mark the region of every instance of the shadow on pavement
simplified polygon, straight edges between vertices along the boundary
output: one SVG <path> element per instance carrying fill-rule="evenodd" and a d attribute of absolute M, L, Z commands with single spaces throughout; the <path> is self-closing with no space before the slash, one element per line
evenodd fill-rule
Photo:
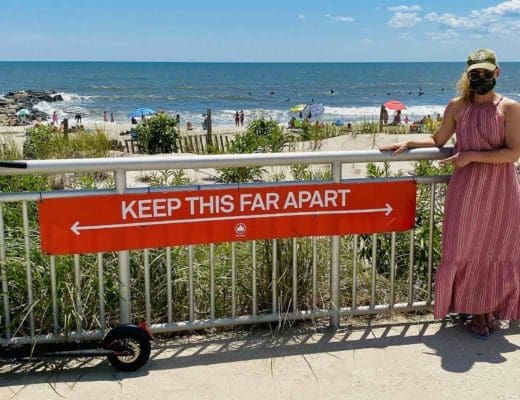
<path fill-rule="evenodd" d="M 378 348 L 401 347 L 407 351 L 406 346 L 422 344 L 428 348 L 418 350 L 422 354 L 441 358 L 441 365 L 444 370 L 457 373 L 468 371 L 477 363 L 501 363 L 506 361 L 504 354 L 518 350 L 518 346 L 508 341 L 507 336 L 520 333 L 519 326 L 512 323 L 508 328 L 490 336 L 488 340 L 480 340 L 470 336 L 463 324 L 435 321 L 389 323 L 342 328 L 335 331 L 305 326 L 301 328 L 291 328 L 280 331 L 257 331 L 253 333 L 241 331 L 210 336 L 190 336 L 172 340 L 157 340 L 153 346 L 151 360 L 139 371 L 131 373 L 118 372 L 104 360 L 98 359 L 84 361 L 78 360 L 7 365 L 0 368 L 0 387 L 41 383 L 66 383 L 100 381 L 117 381 L 147 375 L 149 371 L 184 368 L 207 365 L 315 354 L 326 354 L 341 358 L 333 353 Z"/>

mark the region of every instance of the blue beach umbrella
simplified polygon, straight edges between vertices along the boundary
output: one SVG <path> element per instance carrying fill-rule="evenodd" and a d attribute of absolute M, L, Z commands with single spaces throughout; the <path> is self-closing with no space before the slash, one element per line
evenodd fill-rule
<path fill-rule="evenodd" d="M 132 113 L 128 114 L 128 118 L 130 119 L 135 118 L 140 118 L 140 117 L 152 115 L 156 113 L 156 111 L 150 108 L 139 108 L 135 110 Z"/>

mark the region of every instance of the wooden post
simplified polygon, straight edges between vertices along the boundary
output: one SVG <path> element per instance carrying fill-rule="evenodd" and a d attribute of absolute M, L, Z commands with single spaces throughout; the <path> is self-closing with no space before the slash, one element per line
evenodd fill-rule
<path fill-rule="evenodd" d="M 69 130 L 68 122 L 68 118 L 65 118 L 63 121 L 64 132 L 64 136 L 67 140 L 68 136 Z"/>
<path fill-rule="evenodd" d="M 206 140 L 208 145 L 212 146 L 212 122 L 211 109 L 207 109 L 207 122 L 208 120 L 207 129 L 207 140 Z"/>

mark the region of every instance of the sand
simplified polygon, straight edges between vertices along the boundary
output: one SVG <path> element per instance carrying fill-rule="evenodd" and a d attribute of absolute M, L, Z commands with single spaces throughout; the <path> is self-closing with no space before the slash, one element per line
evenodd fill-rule
<path fill-rule="evenodd" d="M 406 135 L 382 134 L 347 134 L 323 140 L 316 143 L 312 141 L 295 143 L 289 150 L 294 151 L 339 151 L 362 150 L 372 150 L 377 149 L 379 145 L 417 138 L 424 138 L 426 134 L 412 134 Z M 133 126 L 129 123 L 87 123 L 83 126 L 88 130 L 100 129 L 105 131 L 111 139 L 123 141 L 130 136 L 120 134 L 130 130 Z M 0 142 L 4 143 L 13 140 L 21 150 L 25 137 L 25 127 L 21 126 L 17 127 L 0 126 Z M 183 171 L 192 182 L 201 184 L 214 182 L 219 173 L 213 169 Z M 153 171 L 130 171 L 127 175 L 128 187 L 142 187 L 149 185 L 144 181 L 154 173 Z M 364 178 L 366 171 L 366 163 L 353 163 L 343 165 L 343 178 Z M 290 167 L 267 167 L 267 176 L 274 176 L 285 175 L 286 179 L 291 179 Z M 235 134 L 244 132 L 246 128 L 237 128 L 233 126 L 216 126 L 213 130 L 213 134 Z M 396 162 L 391 165 L 391 170 L 395 173 L 401 171 L 406 175 L 413 170 L 413 162 Z M 142 157 L 144 154 L 135 154 L 123 152 L 111 151 L 111 157 Z M 200 128 L 196 128 L 191 131 L 182 130 L 181 135 L 204 135 L 205 131 Z M 313 170 L 324 170 L 328 166 L 312 166 Z"/>
<path fill-rule="evenodd" d="M 406 140 L 424 138 L 427 134 L 386 134 L 382 133 L 374 134 L 354 134 L 350 133 L 314 143 L 313 141 L 305 142 L 298 142 L 289 150 L 294 151 L 340 151 L 363 150 L 374 150 L 384 144 L 395 143 Z M 129 130 L 133 127 L 130 123 L 84 123 L 85 129 L 100 129 L 105 131 L 111 139 L 122 141 L 130 137 L 120 134 Z M 13 140 L 21 150 L 25 137 L 25 131 L 27 127 L 20 126 L 16 127 L 0 126 L 0 143 L 5 143 Z M 206 184 L 215 182 L 218 172 L 214 169 L 203 169 L 199 170 L 184 171 L 187 176 L 193 183 Z M 342 175 L 344 179 L 351 179 L 366 177 L 366 163 L 343 164 Z M 154 173 L 153 171 L 130 171 L 127 175 L 128 187 L 144 187 L 149 185 L 144 181 Z M 405 176 L 414 170 L 413 162 L 396 162 L 391 164 L 390 169 L 393 173 L 402 172 Z M 237 128 L 233 126 L 214 126 L 213 134 L 224 134 L 233 135 L 245 131 L 245 127 Z M 291 179 L 290 167 L 267 167 L 267 176 L 278 176 L 283 173 L 287 180 Z M 111 157 L 141 157 L 146 155 L 140 154 L 131 154 L 124 152 L 111 151 Z M 197 127 L 193 131 L 181 130 L 181 135 L 204 135 L 205 131 Z M 328 168 L 325 166 L 314 166 L 315 170 Z"/>

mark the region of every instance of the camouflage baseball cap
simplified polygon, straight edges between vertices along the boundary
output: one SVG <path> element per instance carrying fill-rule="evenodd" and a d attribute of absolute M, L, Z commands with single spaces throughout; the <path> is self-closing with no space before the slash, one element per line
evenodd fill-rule
<path fill-rule="evenodd" d="M 496 55 L 494 51 L 487 49 L 479 49 L 469 54 L 467 61 L 467 70 L 468 72 L 475 69 L 484 69 L 488 70 L 493 71 L 498 68 L 498 64 Z"/>

